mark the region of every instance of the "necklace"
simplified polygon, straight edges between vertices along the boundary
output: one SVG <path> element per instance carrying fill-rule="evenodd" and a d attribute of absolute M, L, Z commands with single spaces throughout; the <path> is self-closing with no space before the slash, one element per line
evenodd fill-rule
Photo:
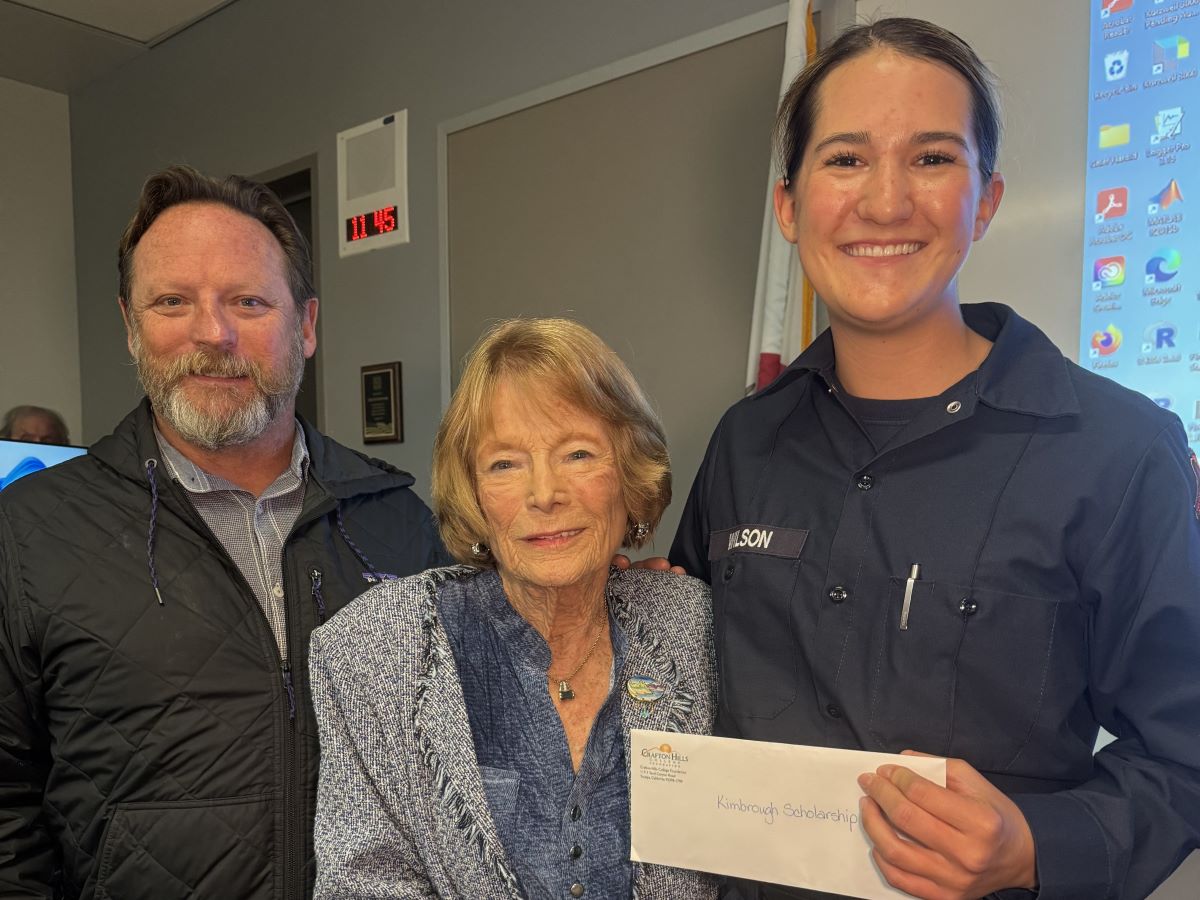
<path fill-rule="evenodd" d="M 604 630 L 602 626 L 598 623 L 596 635 L 588 649 L 580 661 L 570 673 L 561 679 L 556 678 L 547 671 L 547 675 L 549 679 L 558 683 L 557 690 L 560 701 L 575 700 L 575 694 L 570 684 L 570 680 L 576 677 L 592 656 L 597 648 Z"/>

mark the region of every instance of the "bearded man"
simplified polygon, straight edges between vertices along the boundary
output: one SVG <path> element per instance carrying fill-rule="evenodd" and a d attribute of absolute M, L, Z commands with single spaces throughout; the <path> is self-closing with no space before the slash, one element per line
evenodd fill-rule
<path fill-rule="evenodd" d="M 337 444 L 294 415 L 304 362 L 315 351 L 317 306 L 308 247 L 284 208 L 266 187 L 235 176 L 218 181 L 181 166 L 150 177 L 118 248 L 119 305 L 146 399 L 84 456 L 10 487 L 0 500 L 0 896 L 7 898 L 300 898 L 310 895 L 313 874 L 311 832 L 318 762 L 317 733 L 308 697 L 308 632 L 376 580 L 413 573 L 446 560 L 426 507 L 410 490 L 411 476 Z"/>

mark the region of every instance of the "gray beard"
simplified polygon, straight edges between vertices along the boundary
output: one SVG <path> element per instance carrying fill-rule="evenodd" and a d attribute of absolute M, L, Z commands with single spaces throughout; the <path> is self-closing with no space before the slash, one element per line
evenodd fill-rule
<path fill-rule="evenodd" d="M 255 362 L 229 354 L 197 351 L 162 363 L 146 353 L 136 329 L 132 337 L 132 349 L 139 380 L 157 414 L 187 442 L 211 452 L 247 444 L 261 436 L 280 415 L 291 408 L 303 377 L 304 365 L 302 334 L 298 328 L 285 365 L 280 371 L 268 371 Z M 182 380 L 189 373 L 226 377 L 251 377 L 255 387 L 254 395 L 235 408 L 216 411 L 194 404 L 183 389 Z"/>

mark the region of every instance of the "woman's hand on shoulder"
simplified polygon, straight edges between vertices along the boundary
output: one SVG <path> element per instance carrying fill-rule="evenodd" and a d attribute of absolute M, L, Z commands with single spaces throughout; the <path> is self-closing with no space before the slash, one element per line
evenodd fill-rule
<path fill-rule="evenodd" d="M 611 564 L 622 571 L 631 568 L 647 569 L 657 571 L 668 571 L 674 574 L 681 575 L 687 574 L 682 566 L 671 566 L 669 560 L 665 557 L 652 557 L 633 562 L 625 554 L 617 554 L 613 559 Z"/>

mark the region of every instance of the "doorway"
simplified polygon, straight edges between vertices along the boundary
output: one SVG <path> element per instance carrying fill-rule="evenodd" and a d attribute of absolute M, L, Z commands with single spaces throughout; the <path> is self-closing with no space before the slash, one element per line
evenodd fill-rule
<path fill-rule="evenodd" d="M 264 182 L 277 196 L 294 220 L 298 229 L 310 246 L 313 263 L 313 280 L 319 291 L 316 262 L 318 252 L 314 242 L 314 226 L 313 179 L 311 164 Z M 296 413 L 319 429 L 323 427 L 321 401 L 320 359 L 321 355 L 320 327 L 321 322 L 318 316 L 317 329 L 318 341 L 316 353 L 306 361 L 304 375 L 296 401 Z"/>

